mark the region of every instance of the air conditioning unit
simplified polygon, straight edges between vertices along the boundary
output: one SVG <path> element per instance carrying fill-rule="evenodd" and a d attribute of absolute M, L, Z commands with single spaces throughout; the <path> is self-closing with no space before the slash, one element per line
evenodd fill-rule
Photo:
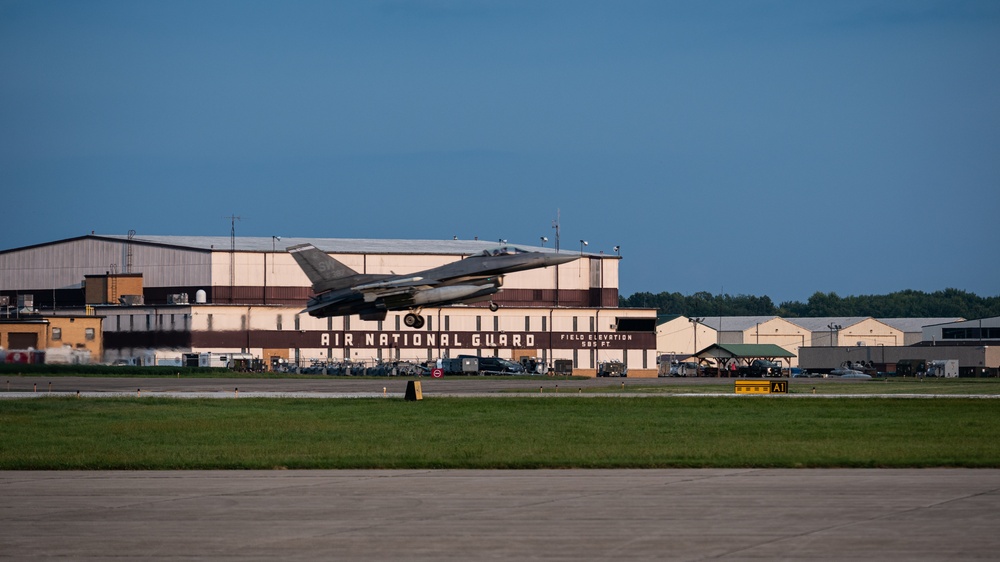
<path fill-rule="evenodd" d="M 184 305 L 189 304 L 189 298 L 188 293 L 180 293 L 178 294 L 169 294 L 167 300 L 169 304 L 180 305 Z"/>
<path fill-rule="evenodd" d="M 135 306 L 144 304 L 143 295 L 123 295 L 119 297 L 119 304 L 123 306 Z"/>

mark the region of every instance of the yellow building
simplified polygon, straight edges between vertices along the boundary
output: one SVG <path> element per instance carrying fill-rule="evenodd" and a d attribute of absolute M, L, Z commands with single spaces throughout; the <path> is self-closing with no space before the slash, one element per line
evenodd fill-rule
<path fill-rule="evenodd" d="M 68 351 L 74 351 L 88 357 L 90 362 L 100 362 L 103 355 L 102 317 L 89 315 L 47 316 L 30 314 L 14 317 L 0 318 L 0 348 L 8 352 L 12 350 L 44 350 L 56 360 L 48 362 L 60 362 L 56 357 L 69 356 Z"/>

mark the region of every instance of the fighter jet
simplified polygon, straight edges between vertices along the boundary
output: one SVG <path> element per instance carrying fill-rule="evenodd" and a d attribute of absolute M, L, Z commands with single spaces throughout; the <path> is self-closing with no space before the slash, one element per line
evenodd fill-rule
<path fill-rule="evenodd" d="M 558 265 L 577 259 L 579 255 L 544 252 L 530 252 L 508 246 L 488 250 L 445 265 L 406 275 L 384 274 L 360 274 L 310 244 L 302 244 L 286 248 L 310 279 L 315 296 L 310 299 L 305 310 L 313 317 L 343 316 L 357 314 L 364 320 L 384 320 L 388 311 L 409 310 L 403 319 L 406 326 L 418 329 L 426 322 L 419 312 L 425 307 L 484 301 L 501 289 L 504 274 L 519 271 Z M 489 310 L 496 311 L 500 307 L 491 300 Z"/>

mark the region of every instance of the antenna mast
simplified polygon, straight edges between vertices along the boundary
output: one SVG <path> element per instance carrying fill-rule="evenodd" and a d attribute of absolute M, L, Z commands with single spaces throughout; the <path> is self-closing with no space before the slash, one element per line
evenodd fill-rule
<path fill-rule="evenodd" d="M 125 273 L 132 273 L 133 257 L 133 249 L 132 240 L 137 232 L 133 229 L 128 231 L 127 246 L 127 251 Z"/>
<path fill-rule="evenodd" d="M 556 232 L 555 241 L 555 248 L 556 252 L 559 252 L 560 246 L 560 222 L 559 224 L 560 216 L 560 209 L 557 209 L 557 218 L 552 221 L 552 228 L 554 228 Z"/>
<path fill-rule="evenodd" d="M 230 260 L 230 286 L 229 297 L 230 303 L 234 303 L 235 261 L 235 222 L 242 218 L 233 214 L 230 217 L 223 217 L 231 220 L 231 237 Z"/>

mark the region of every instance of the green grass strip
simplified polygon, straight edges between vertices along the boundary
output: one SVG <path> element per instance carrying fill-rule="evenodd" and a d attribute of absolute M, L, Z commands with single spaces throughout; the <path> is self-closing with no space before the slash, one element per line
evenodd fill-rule
<path fill-rule="evenodd" d="M 435 398 L 410 403 L 399 399 L 99 399 L 47 398 L 0 401 L 0 469 L 375 469 L 452 468 L 456 469 L 766 467 L 1000 467 L 1000 407 L 991 399 L 902 399 L 880 398 L 813 399 L 763 398 L 571 398 L 547 399 L 510 397 L 505 399 Z"/>

